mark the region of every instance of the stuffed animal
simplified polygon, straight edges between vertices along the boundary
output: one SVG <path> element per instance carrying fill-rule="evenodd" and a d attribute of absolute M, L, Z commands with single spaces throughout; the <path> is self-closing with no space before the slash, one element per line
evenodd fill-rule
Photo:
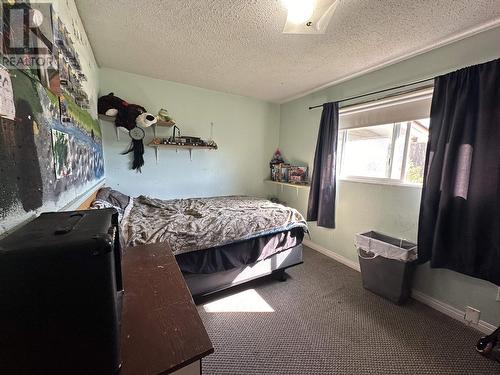
<path fill-rule="evenodd" d="M 160 109 L 157 116 L 158 118 L 159 119 L 166 122 L 175 122 L 169 114 L 167 110 L 162 108 L 163 109 Z"/>
<path fill-rule="evenodd" d="M 115 120 L 115 125 L 123 127 L 130 130 L 136 126 L 136 119 L 142 114 L 147 112 L 145 108 L 139 105 L 133 104 L 128 104 L 125 111 L 119 111 Z"/>
<path fill-rule="evenodd" d="M 141 114 L 137 117 L 135 121 L 137 126 L 143 127 L 144 128 L 149 127 L 156 124 L 158 120 L 156 117 L 151 114 L 145 112 Z"/>
<path fill-rule="evenodd" d="M 116 127 L 122 127 L 129 130 L 129 134 L 132 140 L 129 149 L 122 154 L 133 153 L 132 169 L 140 172 L 141 168 L 144 164 L 144 147 L 143 140 L 145 133 L 142 127 L 146 128 L 157 123 L 157 118 L 147 112 L 145 108 L 136 104 L 131 104 L 116 96 L 112 92 L 107 95 L 103 96 L 98 99 L 98 113 L 115 117 L 115 123 Z"/>
<path fill-rule="evenodd" d="M 141 115 L 147 112 L 145 108 L 136 104 L 131 104 L 120 98 L 114 95 L 114 93 L 110 93 L 107 95 L 103 96 L 98 99 L 98 113 L 110 116 L 115 117 L 115 125 L 118 127 L 123 127 L 130 130 L 136 126 L 136 119 Z M 149 116 L 153 117 L 155 116 L 151 115 Z"/>
<path fill-rule="evenodd" d="M 112 93 L 109 93 L 108 95 L 103 96 L 98 99 L 98 113 L 112 117 L 116 117 L 119 111 L 121 110 L 123 111 L 128 106 L 127 102 L 117 97 Z"/>

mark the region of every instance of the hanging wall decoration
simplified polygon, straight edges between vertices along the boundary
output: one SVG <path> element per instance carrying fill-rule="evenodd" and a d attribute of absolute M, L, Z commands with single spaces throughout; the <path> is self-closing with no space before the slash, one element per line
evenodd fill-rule
<path fill-rule="evenodd" d="M 157 117 L 147 112 L 145 108 L 136 104 L 131 104 L 120 98 L 114 95 L 114 93 L 110 93 L 98 99 L 98 113 L 108 116 L 115 117 L 115 126 L 124 128 L 129 130 L 129 135 L 132 140 L 130 146 L 126 151 L 121 154 L 125 155 L 131 153 L 133 154 L 131 169 L 141 172 L 141 169 L 144 164 L 144 147 L 143 140 L 145 136 L 145 131 L 141 128 L 146 128 L 156 124 Z"/>
<path fill-rule="evenodd" d="M 143 140 L 145 136 L 145 133 L 143 129 L 139 127 L 134 127 L 129 131 L 129 135 L 132 140 L 131 144 L 128 150 L 122 154 L 127 154 L 133 152 L 132 169 L 141 172 L 141 169 L 144 164 L 144 160 L 143 156 L 144 152 L 144 147 Z"/>

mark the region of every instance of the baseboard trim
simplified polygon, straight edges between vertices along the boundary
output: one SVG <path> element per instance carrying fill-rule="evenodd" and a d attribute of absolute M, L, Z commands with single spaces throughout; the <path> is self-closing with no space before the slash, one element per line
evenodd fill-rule
<path fill-rule="evenodd" d="M 412 292 L 412 297 L 416 300 L 448 316 L 485 334 L 491 334 L 496 328 L 495 326 L 481 319 L 478 324 L 469 324 L 464 318 L 465 312 L 450 305 L 427 295 L 420 291 L 413 289 Z M 308 247 L 325 255 L 359 272 L 360 272 L 360 267 L 358 263 L 325 248 L 309 240 L 304 239 L 303 244 Z"/>
<path fill-rule="evenodd" d="M 360 268 L 359 263 L 340 255 L 317 244 L 307 239 L 303 239 L 303 245 L 308 247 L 323 254 L 359 272 L 360 272 Z"/>
<path fill-rule="evenodd" d="M 488 334 L 492 333 L 496 327 L 489 323 L 482 320 L 480 320 L 478 324 L 472 324 L 468 322 L 464 319 L 465 312 L 441 301 L 427 295 L 417 290 L 413 289 L 412 292 L 412 297 L 416 300 L 444 314 L 469 326 L 478 330 L 483 333 Z"/>
<path fill-rule="evenodd" d="M 478 325 L 478 330 L 488 335 L 494 332 L 494 331 L 498 328 L 493 325 L 489 323 L 482 320 L 481 319 Z"/>

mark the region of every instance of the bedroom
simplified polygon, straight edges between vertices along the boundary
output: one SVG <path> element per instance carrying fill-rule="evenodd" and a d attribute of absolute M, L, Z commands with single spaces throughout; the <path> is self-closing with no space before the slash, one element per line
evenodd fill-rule
<path fill-rule="evenodd" d="M 120 219 L 105 210 L 91 210 L 116 224 L 121 250 L 124 288 L 123 307 L 113 309 L 123 311 L 121 334 L 113 333 L 123 373 L 288 374 L 374 373 L 489 374 L 500 372 L 492 345 L 479 354 L 475 345 L 482 336 L 497 342 L 493 333 L 500 324 L 500 246 L 498 242 L 498 144 L 494 125 L 499 123 L 500 0 L 390 1 L 347 0 L 175 1 L 32 0 L 3 2 L 2 91 L 0 103 L 0 234 L 1 299 L 15 302 L 0 317 L 5 339 L 1 341 L 0 373 L 33 373 L 35 364 L 56 373 L 78 356 L 65 345 L 24 347 L 26 340 L 49 340 L 47 331 L 27 332 L 43 320 L 30 314 L 16 316 L 20 309 L 42 311 L 29 296 L 36 290 L 45 313 L 52 311 L 48 301 L 60 302 L 62 320 L 64 287 L 80 280 L 46 260 L 26 262 L 5 250 L 9 244 L 22 253 L 42 243 L 38 223 L 51 217 L 41 213 L 58 212 L 57 232 L 85 227 L 79 216 L 63 216 L 80 208 L 119 206 Z M 384 256 L 361 249 L 360 235 L 375 231 L 396 239 L 391 248 L 404 249 L 405 241 L 416 246 L 417 262 L 384 262 Z M 134 287 L 145 296 L 155 288 L 165 289 L 175 278 L 180 284 L 161 295 L 159 308 L 131 308 Z M 406 268 L 415 272 L 393 285 L 404 286 L 395 304 L 383 296 L 392 286 L 371 276 L 389 277 Z M 126 338 L 130 328 L 145 342 L 132 352 Z M 92 368 L 92 352 L 80 343 L 89 367 L 80 373 L 113 373 Z M 195 337 L 207 347 L 196 355 L 181 361 L 170 354 L 201 351 Z M 152 264 L 156 256 L 164 262 L 140 277 L 133 272 Z M 174 313 L 175 298 L 185 298 L 185 314 Z M 75 262 L 73 272 L 84 280 L 86 263 Z M 25 47 L 17 36 L 28 31 L 34 38 Z M 168 329 L 170 340 L 154 339 L 162 329 Z M 131 311 L 144 325 L 130 326 Z M 18 289 L 28 278 L 37 288 Z M 95 317 L 79 324 L 90 327 L 100 321 Z M 164 311 L 164 321 L 153 317 L 152 311 Z M 60 337 L 69 333 L 55 320 Z M 67 358 L 56 370 L 53 358 Z M 71 313 L 71 321 L 88 315 Z M 176 263 L 161 258 L 175 254 Z M 32 273 L 16 272 L 30 265 Z M 98 359 L 109 364 L 112 354 Z M 26 56 L 38 57 L 26 66 Z M 54 289 L 58 269 L 62 278 Z M 98 298 L 70 302 L 85 304 Z"/>

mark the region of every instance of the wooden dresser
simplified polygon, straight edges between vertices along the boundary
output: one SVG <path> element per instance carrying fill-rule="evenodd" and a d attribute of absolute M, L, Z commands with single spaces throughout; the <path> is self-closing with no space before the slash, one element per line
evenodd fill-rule
<path fill-rule="evenodd" d="M 164 243 L 127 248 L 123 258 L 122 265 L 125 294 L 123 304 L 122 333 L 122 367 L 120 375 L 156 375 L 160 374 L 193 375 L 201 375 L 201 359 L 214 351 L 213 346 L 204 327 L 175 259 L 168 245 Z"/>

